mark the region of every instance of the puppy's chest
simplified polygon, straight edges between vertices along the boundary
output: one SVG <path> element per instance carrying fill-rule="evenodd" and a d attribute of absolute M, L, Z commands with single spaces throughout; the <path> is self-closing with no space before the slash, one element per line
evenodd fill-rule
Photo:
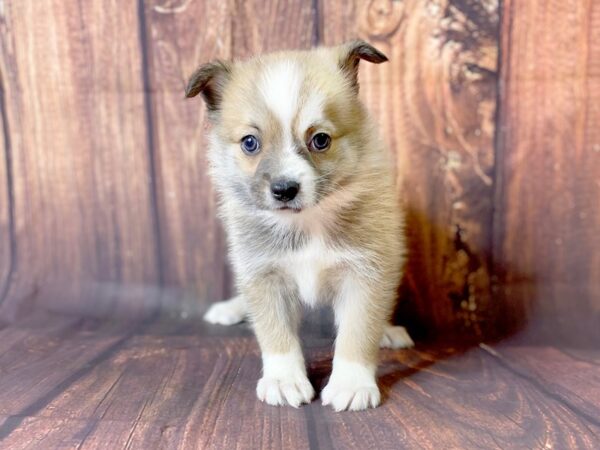
<path fill-rule="evenodd" d="M 331 293 L 323 292 L 328 286 L 330 289 L 334 278 L 339 278 L 339 271 L 343 270 L 343 263 L 347 260 L 347 256 L 346 252 L 329 248 L 323 241 L 316 239 L 312 239 L 300 250 L 289 252 L 281 261 L 281 268 L 285 270 L 296 282 L 300 296 L 303 302 L 309 305 L 314 305 L 323 298 L 328 297 Z"/>

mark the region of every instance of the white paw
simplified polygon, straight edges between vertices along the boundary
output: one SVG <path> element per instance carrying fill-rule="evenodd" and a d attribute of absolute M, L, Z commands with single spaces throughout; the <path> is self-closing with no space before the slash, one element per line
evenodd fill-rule
<path fill-rule="evenodd" d="M 214 324 L 227 325 L 231 325 L 239 323 L 245 319 L 247 312 L 247 306 L 244 300 L 239 296 L 226 301 L 215 303 L 210 307 L 203 317 L 205 321 Z"/>
<path fill-rule="evenodd" d="M 336 360 L 334 363 L 334 368 L 330 379 L 327 385 L 321 393 L 321 397 L 323 405 L 331 405 L 334 410 L 339 412 L 345 410 L 357 411 L 377 407 L 381 401 L 380 392 L 375 380 L 374 371 L 360 364 L 351 362 Z"/>
<path fill-rule="evenodd" d="M 279 406 L 286 404 L 297 408 L 302 404 L 310 402 L 314 396 L 314 390 L 306 375 L 293 380 L 264 377 L 259 380 L 256 391 L 259 399 L 270 405 Z"/>
<path fill-rule="evenodd" d="M 294 407 L 299 407 L 301 404 L 310 402 L 314 396 L 314 390 L 306 375 L 306 371 L 303 358 L 301 351 L 297 349 L 298 350 L 283 354 L 263 354 L 263 369 L 264 375 L 258 382 L 256 391 L 259 399 L 271 405 L 277 406 L 287 404 Z"/>
<path fill-rule="evenodd" d="M 414 346 L 414 342 L 413 341 L 404 327 L 400 326 L 387 326 L 384 332 L 384 334 L 380 342 L 380 347 L 383 348 L 399 349 L 402 348 L 410 348 Z"/>

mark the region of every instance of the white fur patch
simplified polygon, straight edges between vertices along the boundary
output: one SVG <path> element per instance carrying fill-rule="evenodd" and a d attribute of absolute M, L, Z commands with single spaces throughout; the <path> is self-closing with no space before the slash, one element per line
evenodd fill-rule
<path fill-rule="evenodd" d="M 319 294 L 319 279 L 321 272 L 338 263 L 343 257 L 342 253 L 328 249 L 320 238 L 312 238 L 310 242 L 298 252 L 290 253 L 289 257 L 283 262 L 283 266 L 296 281 L 302 301 L 308 305 L 313 306 L 317 303 Z"/>
<path fill-rule="evenodd" d="M 301 300 L 309 306 L 315 306 L 320 299 L 321 295 L 320 288 L 323 281 L 321 277 L 324 271 L 341 263 L 348 262 L 358 268 L 361 263 L 361 255 L 349 250 L 338 250 L 331 248 L 326 245 L 321 237 L 317 235 L 316 237 L 312 237 L 308 244 L 298 251 L 289 253 L 283 262 L 281 262 L 281 267 L 288 272 L 288 274 L 294 278 L 298 287 Z"/>
<path fill-rule="evenodd" d="M 298 198 L 304 207 L 312 205 L 315 199 L 315 182 L 314 177 L 307 162 L 297 154 L 297 150 L 293 144 L 294 140 L 292 124 L 299 111 L 299 105 L 303 79 L 303 75 L 300 67 L 296 62 L 288 60 L 282 60 L 266 68 L 259 83 L 259 89 L 265 101 L 267 107 L 277 118 L 281 124 L 283 135 L 281 163 L 282 172 L 271 175 L 275 178 L 289 179 L 297 181 L 301 186 Z M 270 198 L 269 191 L 266 196 Z"/>
<path fill-rule="evenodd" d="M 328 383 L 321 393 L 321 398 L 324 405 L 331 405 L 335 411 L 351 410 L 356 411 L 378 406 L 380 402 L 380 392 L 375 379 L 375 367 L 368 367 L 358 363 L 335 357 L 334 361 L 332 374 Z"/>
<path fill-rule="evenodd" d="M 288 404 L 294 407 L 297 407 L 304 403 L 310 403 L 314 395 L 314 390 L 307 377 L 303 358 L 300 349 L 284 354 L 263 354 L 263 376 L 258 382 L 256 391 L 259 399 L 271 405 L 275 406 Z"/>
<path fill-rule="evenodd" d="M 302 82 L 302 76 L 300 68 L 294 61 L 287 60 L 283 60 L 275 64 L 268 66 L 264 72 L 259 87 L 260 91 L 264 98 L 268 108 L 277 116 L 286 130 L 290 130 L 292 121 L 298 110 L 298 104 Z"/>

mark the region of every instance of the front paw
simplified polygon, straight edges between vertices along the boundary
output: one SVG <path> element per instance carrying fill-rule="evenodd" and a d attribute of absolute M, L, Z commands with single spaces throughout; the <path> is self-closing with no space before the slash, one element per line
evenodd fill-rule
<path fill-rule="evenodd" d="M 321 397 L 323 405 L 331 405 L 334 410 L 338 412 L 345 410 L 357 411 L 377 407 L 380 403 L 381 398 L 379 389 L 375 380 L 374 371 L 358 363 L 339 361 L 335 361 L 332 375 L 328 383 L 321 393 Z"/>
<path fill-rule="evenodd" d="M 298 408 L 301 404 L 310 403 L 314 396 L 314 389 L 306 376 L 299 376 L 294 379 L 284 379 L 265 376 L 258 381 L 256 392 L 259 399 L 270 405 L 277 406 L 288 405 Z"/>
<path fill-rule="evenodd" d="M 357 411 L 377 407 L 380 403 L 380 392 L 376 385 L 367 384 L 363 386 L 351 385 L 346 385 L 338 383 L 330 383 L 323 389 L 321 396 L 323 405 L 331 405 L 334 410 L 338 412 L 346 410 Z"/>
<path fill-rule="evenodd" d="M 314 396 L 314 390 L 306 375 L 303 357 L 299 348 L 286 353 L 278 354 L 271 354 L 267 353 L 263 354 L 263 376 L 259 381 L 257 385 L 256 392 L 259 399 L 270 405 L 278 406 L 286 404 L 298 408 L 301 404 L 310 402 Z"/>

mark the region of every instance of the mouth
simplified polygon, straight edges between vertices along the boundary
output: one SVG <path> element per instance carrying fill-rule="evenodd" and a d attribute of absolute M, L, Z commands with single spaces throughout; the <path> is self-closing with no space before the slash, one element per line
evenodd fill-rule
<path fill-rule="evenodd" d="M 277 208 L 276 207 L 276 211 L 289 212 L 296 214 L 301 212 L 303 208 L 297 207 L 286 206 L 282 206 Z"/>

